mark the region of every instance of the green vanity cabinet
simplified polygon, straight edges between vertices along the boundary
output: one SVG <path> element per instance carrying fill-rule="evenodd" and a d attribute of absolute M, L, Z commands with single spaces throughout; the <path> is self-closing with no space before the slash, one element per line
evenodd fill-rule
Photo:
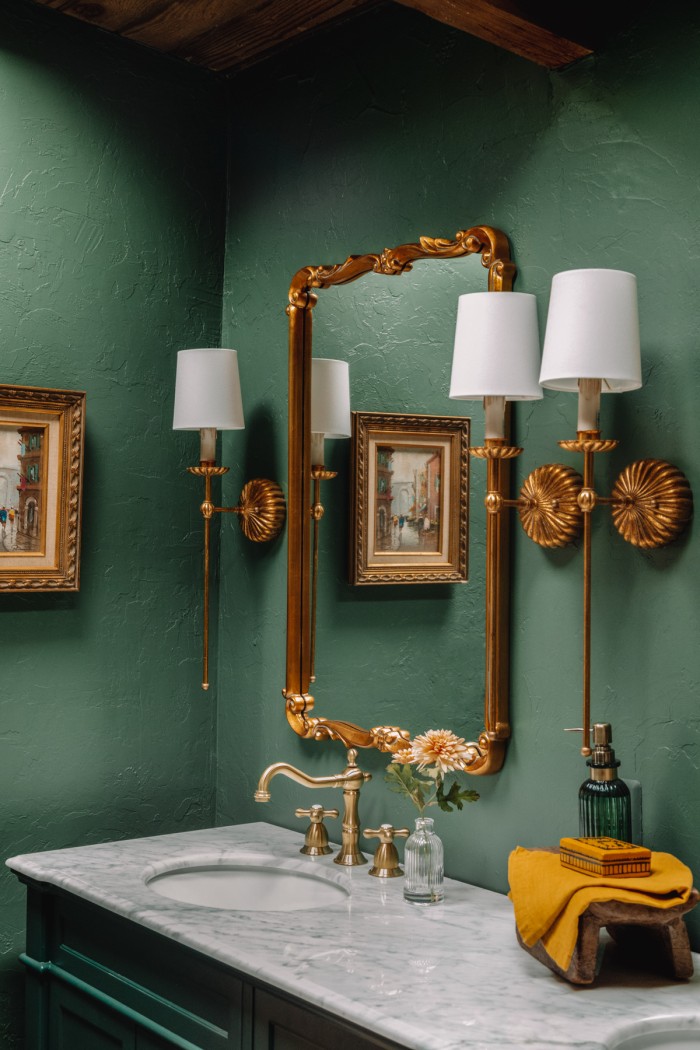
<path fill-rule="evenodd" d="M 55 981 L 49 989 L 49 1045 L 56 1050 L 135 1050 L 171 1050 L 174 1045 L 171 1039 L 161 1038 L 91 997 Z"/>
<path fill-rule="evenodd" d="M 285 995 L 167 937 L 55 887 L 23 877 L 28 889 L 27 949 L 22 958 L 27 970 L 26 1050 L 279 1050 L 395 1050 L 399 1046 Z"/>

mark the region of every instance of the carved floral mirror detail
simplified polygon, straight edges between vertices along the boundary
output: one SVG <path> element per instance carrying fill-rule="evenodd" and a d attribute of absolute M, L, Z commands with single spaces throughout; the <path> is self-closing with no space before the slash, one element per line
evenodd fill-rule
<path fill-rule="evenodd" d="M 349 747 L 375 748 L 390 753 L 405 747 L 411 734 L 397 725 L 380 725 L 367 729 L 350 722 L 314 715 L 314 698 L 309 692 L 312 676 L 311 587 L 312 458 L 311 451 L 311 379 L 313 310 L 318 298 L 315 291 L 349 283 L 371 273 L 397 277 L 411 270 L 415 260 L 447 260 L 479 254 L 488 274 L 488 292 L 511 292 L 516 269 L 511 260 L 508 240 L 502 232 L 489 226 L 476 226 L 458 232 L 454 239 L 420 237 L 418 243 L 404 244 L 382 252 L 348 257 L 342 264 L 304 267 L 293 276 L 289 292 L 289 448 L 287 622 L 286 683 L 283 692 L 289 724 L 300 737 L 317 740 L 337 740 Z M 478 775 L 493 774 L 502 767 L 510 731 L 508 673 L 509 637 L 509 614 L 508 515 L 488 514 L 486 520 L 484 727 L 476 742 L 469 742 L 470 756 L 467 772 Z M 509 459 L 494 456 L 486 460 L 486 491 L 508 498 L 510 474 Z M 510 444 L 507 421 L 504 445 Z"/>

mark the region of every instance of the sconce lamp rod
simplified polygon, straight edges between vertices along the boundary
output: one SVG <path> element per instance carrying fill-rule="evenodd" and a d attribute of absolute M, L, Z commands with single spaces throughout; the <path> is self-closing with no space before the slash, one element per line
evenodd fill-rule
<path fill-rule="evenodd" d="M 211 478 L 223 476 L 230 468 L 217 466 L 211 462 L 201 462 L 199 466 L 187 468 L 190 473 L 205 478 L 205 496 L 200 508 L 204 522 L 204 544 L 203 625 L 202 690 L 209 690 L 208 657 L 209 624 L 210 530 L 211 519 L 215 513 L 234 513 L 238 515 L 241 529 L 246 537 L 255 542 L 265 542 L 274 538 L 282 531 L 286 516 L 286 504 L 281 488 L 273 481 L 257 478 L 247 482 L 241 493 L 239 504 L 229 507 L 220 507 L 213 504 L 211 496 Z"/>
<path fill-rule="evenodd" d="M 584 577 L 583 598 L 583 734 L 581 754 L 587 758 L 591 753 L 590 740 L 590 683 L 591 661 L 591 600 L 592 578 L 591 566 L 592 558 L 592 530 L 591 511 L 595 503 L 594 476 L 594 453 L 587 450 L 584 454 L 584 486 L 579 495 L 578 499 L 583 515 L 583 573 Z"/>
<path fill-rule="evenodd" d="M 311 510 L 313 521 L 313 538 L 310 622 L 310 683 L 315 681 L 316 626 L 317 620 L 317 592 L 319 548 L 319 527 L 320 521 L 324 514 L 324 508 L 321 502 L 320 488 L 322 480 L 331 480 L 337 476 L 337 472 L 326 470 L 323 465 L 313 465 L 311 471 L 311 477 L 313 481 L 313 504 Z"/>

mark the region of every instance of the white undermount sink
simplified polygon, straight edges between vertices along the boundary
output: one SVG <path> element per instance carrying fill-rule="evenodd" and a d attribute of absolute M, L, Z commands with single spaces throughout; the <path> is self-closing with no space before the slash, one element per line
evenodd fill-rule
<path fill-rule="evenodd" d="M 159 895 L 184 904 L 213 909 L 276 912 L 324 908 L 344 902 L 350 896 L 346 877 L 340 872 L 315 871 L 297 866 L 288 866 L 272 857 L 235 855 L 215 858 L 187 857 L 171 860 L 165 867 L 154 866 L 146 872 L 144 878 L 149 888 Z"/>
<path fill-rule="evenodd" d="M 608 1050 L 700 1050 L 700 1015 L 654 1016 L 653 1017 L 626 1025 L 618 1029 L 608 1044 Z"/>

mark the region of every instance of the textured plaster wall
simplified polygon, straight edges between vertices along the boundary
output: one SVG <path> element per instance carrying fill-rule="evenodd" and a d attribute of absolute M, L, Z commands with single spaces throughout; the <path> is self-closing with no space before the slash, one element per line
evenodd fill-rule
<path fill-rule="evenodd" d="M 225 159 L 218 89 L 210 78 L 26 4 L 4 2 L 0 14 L 0 382 L 86 390 L 87 407 L 81 592 L 73 595 L 0 595 L 2 674 L 0 688 L 0 819 L 3 859 L 12 854 L 209 825 L 213 821 L 214 696 L 199 689 L 199 600 L 201 534 L 194 483 L 183 470 L 196 454 L 192 437 L 170 432 L 175 348 L 215 344 L 219 337 Z M 0 1044 L 8 1048 L 20 1045 L 23 974 L 17 957 L 24 945 L 24 889 L 4 868 L 0 872 Z"/>
<path fill-rule="evenodd" d="M 307 43 L 233 82 L 230 99 L 231 183 L 223 321 L 224 340 L 239 348 L 253 440 L 244 446 L 236 435 L 227 444 L 234 469 L 231 495 L 249 473 L 285 472 L 286 293 L 291 275 L 302 265 L 341 261 L 346 255 L 391 246 L 424 234 L 449 236 L 468 223 L 488 222 L 508 232 L 519 271 L 517 289 L 538 294 L 543 325 L 552 274 L 565 268 L 596 266 L 629 269 L 638 274 L 645 384 L 641 391 L 604 399 L 602 428 L 622 445 L 599 466 L 600 487 L 605 491 L 628 460 L 654 455 L 671 459 L 699 490 L 697 266 L 699 140 L 690 133 L 700 98 L 699 18 L 686 10 L 680 23 L 647 16 L 591 59 L 554 74 L 398 8 L 377 12 Z M 700 872 L 700 747 L 697 578 L 699 553 L 694 529 L 672 548 L 644 555 L 624 544 L 601 509 L 594 527 L 593 717 L 612 722 L 623 773 L 643 784 L 645 839 L 653 848 L 675 852 Z M 502 774 L 475 782 L 482 800 L 462 814 L 436 816 L 445 843 L 448 873 L 504 892 L 511 847 L 550 843 L 577 829 L 577 790 L 586 773 L 575 738 L 562 729 L 580 724 L 582 564 L 581 550 L 547 553 L 517 534 L 514 543 L 512 642 L 512 741 Z M 481 728 L 479 679 L 470 665 L 475 622 L 470 588 L 353 591 L 346 582 L 348 450 L 337 445 L 330 455 L 341 476 L 327 486 L 319 640 L 318 712 L 353 719 L 366 726 L 395 718 L 413 732 L 444 722 L 472 735 Z M 312 801 L 300 788 L 275 780 L 272 801 L 264 810 L 250 800 L 264 764 L 284 758 L 315 772 L 341 769 L 341 746 L 299 741 L 286 726 L 280 694 L 284 679 L 285 543 L 256 552 L 231 539 L 222 555 L 218 821 L 267 818 L 294 827 L 293 806 Z M 443 398 L 451 346 L 444 306 L 408 299 L 408 328 L 391 319 L 396 290 L 375 283 L 361 306 L 352 289 L 321 293 L 315 321 L 316 353 L 351 359 L 355 409 L 461 411 Z M 572 396 L 548 394 L 543 403 L 516 407 L 517 438 L 527 449 L 517 467 L 521 478 L 538 463 L 577 460 L 557 448 L 556 440 L 574 435 L 576 406 Z M 376 774 L 360 803 L 365 823 L 408 821 L 411 809 L 385 789 L 381 755 L 363 752 L 361 761 Z M 474 465 L 472 566 L 478 583 L 480 469 Z M 481 435 L 481 411 L 474 406 L 475 440 Z M 690 919 L 697 946 L 700 924 Z"/>

